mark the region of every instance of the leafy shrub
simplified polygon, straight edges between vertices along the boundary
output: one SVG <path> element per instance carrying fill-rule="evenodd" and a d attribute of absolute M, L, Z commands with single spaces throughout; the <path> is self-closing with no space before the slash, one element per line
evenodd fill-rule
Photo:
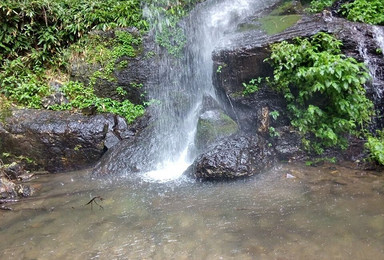
<path fill-rule="evenodd" d="M 291 117 L 291 124 L 299 130 L 304 136 L 308 134 L 314 138 L 315 142 L 311 142 L 303 137 L 303 143 L 307 148 L 319 153 L 323 152 L 324 147 L 337 146 L 345 148 L 347 143 L 344 134 L 358 134 L 360 129 L 369 121 L 373 110 L 373 104 L 365 95 L 363 84 L 370 78 L 364 65 L 352 58 L 348 58 L 341 54 L 340 48 L 342 43 L 332 36 L 325 33 L 319 33 L 309 39 L 296 38 L 293 43 L 283 42 L 272 45 L 272 53 L 268 61 L 274 67 L 274 76 L 271 82 L 276 89 L 283 93 L 287 103 L 287 107 Z"/>
<path fill-rule="evenodd" d="M 41 108 L 41 99 L 49 93 L 49 88 L 45 82 L 44 84 L 44 75 L 41 69 L 37 68 L 33 71 L 25 67 L 20 57 L 12 61 L 7 60 L 0 69 L 4 72 L 0 74 L 0 86 L 1 84 L 0 94 L 2 94 L 9 98 L 10 100 L 15 102 L 26 107 L 33 108 Z"/>
<path fill-rule="evenodd" d="M 312 0 L 308 9 L 309 11 L 313 13 L 320 12 L 325 9 L 332 6 L 335 1 L 336 3 L 336 0 Z"/>
<path fill-rule="evenodd" d="M 259 86 L 262 81 L 262 79 L 263 78 L 259 77 L 256 79 L 251 79 L 248 84 L 246 83 L 242 83 L 243 87 L 244 87 L 243 94 L 244 95 L 249 95 L 254 93 L 258 91 L 259 90 Z"/>
<path fill-rule="evenodd" d="M 367 143 L 365 144 L 366 148 L 370 151 L 370 155 L 372 159 L 383 165 L 384 165 L 384 131 L 379 131 L 378 129 L 377 134 L 377 136 L 376 137 L 371 135 L 369 136 L 368 137 Z"/>
<path fill-rule="evenodd" d="M 0 4 L 0 55 L 5 59 L 13 59 L 21 55 L 25 55 L 29 53 L 31 58 L 37 58 L 41 61 L 50 63 L 49 57 L 53 54 L 58 53 L 69 44 L 74 42 L 92 29 L 110 29 L 118 27 L 134 26 L 145 31 L 149 25 L 142 18 L 141 4 L 139 0 L 96 0 L 92 1 L 84 0 L 2 0 Z M 36 51 L 39 51 L 39 55 L 36 55 Z M 35 55 L 31 54 L 35 51 Z"/>
<path fill-rule="evenodd" d="M 59 68 L 68 59 L 62 55 L 67 47 L 71 45 L 79 51 L 84 51 L 89 62 L 96 63 L 103 68 L 94 75 L 94 81 L 97 76 L 110 79 L 118 59 L 122 57 L 135 57 L 140 50 L 141 40 L 139 31 L 135 36 L 123 30 L 115 30 L 116 37 L 108 39 L 101 43 L 100 36 L 87 34 L 90 30 L 97 29 L 106 30 L 118 27 L 136 26 L 141 32 L 148 28 L 147 22 L 142 18 L 141 1 L 135 0 L 97 0 L 93 1 L 77 0 L 5 0 L 0 2 L 0 93 L 12 101 L 25 107 L 36 108 L 42 108 L 42 98 L 50 93 L 46 68 Z M 115 113 L 125 116 L 129 122 L 144 112 L 143 106 L 136 106 L 128 101 L 120 102 L 105 98 L 96 97 L 93 93 L 93 89 L 89 86 L 81 86 L 76 83 L 68 83 L 63 89 L 71 100 L 70 104 L 53 107 L 57 109 L 80 109 L 91 106 L 96 106 L 98 111 Z M 76 45 L 71 44 L 78 41 Z"/>
<path fill-rule="evenodd" d="M 345 4 L 343 6 L 343 14 L 346 15 L 347 19 L 354 21 L 362 22 L 372 24 L 380 25 L 384 25 L 384 0 L 355 0 L 354 2 Z"/>
<path fill-rule="evenodd" d="M 126 119 L 128 123 L 132 123 L 136 118 L 143 115 L 145 110 L 143 105 L 136 105 L 132 104 L 129 100 L 125 100 L 121 102 L 114 100 L 110 98 L 105 98 L 97 97 L 94 93 L 92 87 L 88 87 L 83 85 L 82 83 L 70 81 L 65 84 L 61 89 L 64 94 L 70 101 L 68 104 L 60 105 L 61 106 L 56 105 L 52 106 L 51 109 L 58 110 L 63 110 L 82 109 L 91 107 L 95 107 L 98 112 L 107 112 L 117 114 L 122 116 Z"/>

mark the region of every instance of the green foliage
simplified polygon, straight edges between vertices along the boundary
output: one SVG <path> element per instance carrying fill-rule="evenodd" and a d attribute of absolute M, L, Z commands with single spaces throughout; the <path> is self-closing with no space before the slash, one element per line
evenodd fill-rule
<path fill-rule="evenodd" d="M 259 90 L 259 86 L 262 81 L 263 78 L 259 77 L 256 79 L 251 79 L 248 84 L 246 83 L 242 83 L 243 87 L 244 87 L 243 94 L 244 95 L 249 95 L 254 93 L 258 91 Z"/>
<path fill-rule="evenodd" d="M 168 53 L 175 57 L 181 57 L 182 51 L 184 49 L 186 42 L 186 38 L 183 29 L 179 27 L 176 26 L 178 25 L 169 25 L 167 26 L 164 21 L 163 28 L 162 32 L 157 34 L 156 38 L 156 42 L 161 46 L 167 49 Z"/>
<path fill-rule="evenodd" d="M 307 9 L 308 11 L 313 13 L 320 12 L 325 9 L 332 6 L 335 1 L 336 3 L 336 0 L 312 0 L 310 4 L 310 7 Z"/>
<path fill-rule="evenodd" d="M 346 16 L 349 20 L 358 22 L 362 22 L 370 24 L 384 25 L 384 0 L 355 0 L 348 3 L 343 4 L 341 8 L 341 13 Z M 332 6 L 336 0 L 314 0 L 310 2 L 310 6 L 307 10 L 311 12 L 320 12 L 325 9 Z"/>
<path fill-rule="evenodd" d="M 116 90 L 117 94 L 124 97 L 124 96 L 128 94 L 128 92 L 121 87 L 117 87 Z"/>
<path fill-rule="evenodd" d="M 92 1 L 74 0 L 2 0 L 0 6 L 0 94 L 13 102 L 26 107 L 35 108 L 42 108 L 42 98 L 50 94 L 46 68 L 58 68 L 65 64 L 67 58 L 61 54 L 68 53 L 65 49 L 71 46 L 72 54 L 75 49 L 79 55 L 84 55 L 89 63 L 97 64 L 102 68 L 92 76 L 91 82 L 95 82 L 98 77 L 113 80 L 112 73 L 115 67 L 127 65 L 127 61 L 121 61 L 117 66 L 116 62 L 123 57 L 135 57 L 141 50 L 141 39 L 139 30 L 136 36 L 122 30 L 116 31 L 115 36 L 108 39 L 93 34 L 84 38 L 82 37 L 92 30 L 107 30 L 119 27 L 135 26 L 141 31 L 148 30 L 148 23 L 142 18 L 141 0 L 96 0 Z M 128 101 L 120 102 L 109 99 L 96 97 L 91 86 L 84 87 L 78 83 L 69 82 L 63 88 L 64 93 L 72 102 L 54 109 L 80 109 L 91 106 L 96 106 L 98 111 L 116 113 L 124 116 L 130 122 L 136 117 L 142 114 L 144 110 L 143 106 L 135 106 Z"/>
<path fill-rule="evenodd" d="M 61 106 L 56 105 L 52 106 L 51 109 L 58 110 L 63 110 L 82 109 L 95 106 L 98 112 L 107 112 L 117 114 L 123 116 L 127 121 L 129 123 L 133 122 L 136 118 L 144 114 L 145 108 L 141 105 L 136 105 L 132 104 L 129 100 L 125 100 L 121 102 L 114 100 L 110 98 L 104 98 L 98 97 L 93 93 L 93 88 L 85 86 L 82 83 L 69 81 L 60 89 L 64 94 L 70 101 L 68 104 L 60 105 Z M 125 91 L 121 88 L 118 88 L 118 92 L 122 93 Z"/>
<path fill-rule="evenodd" d="M 98 65 L 96 66 L 100 68 L 91 76 L 91 84 L 95 84 L 98 78 L 105 79 L 111 81 L 115 81 L 113 74 L 114 69 L 122 69 L 128 66 L 128 58 L 136 57 L 141 51 L 142 41 L 141 37 L 122 30 L 115 30 L 115 37 L 105 37 L 98 35 L 89 35 L 80 40 L 79 42 L 71 46 L 71 55 L 75 57 L 78 56 L 82 56 L 88 64 Z"/>
<path fill-rule="evenodd" d="M 384 0 L 355 0 L 355 1 L 343 5 L 342 12 L 349 20 L 367 23 L 369 24 L 384 25 Z"/>
<path fill-rule="evenodd" d="M 359 134 L 359 129 L 362 129 L 365 123 L 369 122 L 373 112 L 373 104 L 365 95 L 363 84 L 370 78 L 364 65 L 352 58 L 348 58 L 341 54 L 340 46 L 343 44 L 332 36 L 325 33 L 319 33 L 309 39 L 296 38 L 292 44 L 285 41 L 271 46 L 272 54 L 267 61 L 274 67 L 274 76 L 271 82 L 274 87 L 283 94 L 287 102 L 287 107 L 291 117 L 291 124 L 299 130 L 304 136 L 308 134 L 314 138 L 315 142 L 311 142 L 303 137 L 303 143 L 306 148 L 313 150 L 320 155 L 325 147 L 337 146 L 345 149 L 347 143 L 344 134 Z"/>
<path fill-rule="evenodd" d="M 271 111 L 269 114 L 274 120 L 278 120 L 277 119 L 280 115 L 280 113 L 279 112 L 275 110 L 276 111 Z"/>
<path fill-rule="evenodd" d="M 306 166 L 318 166 L 319 164 L 323 164 L 325 162 L 334 163 L 338 162 L 337 161 L 335 157 L 327 157 L 323 158 L 317 158 L 313 161 L 307 161 L 305 162 Z"/>
<path fill-rule="evenodd" d="M 382 165 L 384 165 L 384 131 L 382 130 L 377 130 L 376 135 L 376 136 L 369 135 L 367 141 L 365 145 L 368 150 L 369 150 L 371 159 L 375 161 L 376 161 Z"/>
<path fill-rule="evenodd" d="M 96 29 L 101 29 L 105 30 L 120 27 L 135 26 L 142 30 L 146 30 L 148 26 L 145 20 L 142 19 L 141 3 L 137 0 L 96 0 L 92 1 L 80 0 L 2 0 L 0 4 L 0 54 L 3 59 L 14 59 L 21 55 L 27 58 L 33 65 L 46 63 L 51 64 L 51 55 L 60 53 L 63 48 L 74 42 L 91 30 Z"/>
<path fill-rule="evenodd" d="M 272 137 L 276 137 L 280 136 L 279 132 L 277 131 L 276 130 L 274 127 L 270 127 L 268 128 L 269 132 L 269 135 Z"/>
<path fill-rule="evenodd" d="M 139 89 L 143 87 L 143 85 L 144 84 L 140 83 L 131 82 L 130 85 L 131 87 Z"/>
<path fill-rule="evenodd" d="M 33 108 L 40 108 L 42 98 L 49 93 L 49 89 L 48 85 L 43 83 L 45 77 L 41 69 L 37 68 L 33 71 L 24 66 L 24 64 L 20 57 L 11 61 L 7 59 L 0 68 L 2 72 L 0 75 L 0 86 L 1 84 L 0 94 L 2 94 L 9 98 L 10 100 L 15 102 L 26 107 Z"/>
<path fill-rule="evenodd" d="M 186 38 L 183 30 L 178 24 L 181 19 L 198 3 L 205 0 L 182 0 L 184 1 L 176 0 L 151 0 L 147 2 L 147 7 L 149 11 L 148 17 L 152 19 L 151 23 L 155 30 L 156 36 L 155 38 L 157 43 L 161 46 L 167 49 L 168 53 L 169 53 L 175 57 L 180 57 L 186 43 Z"/>

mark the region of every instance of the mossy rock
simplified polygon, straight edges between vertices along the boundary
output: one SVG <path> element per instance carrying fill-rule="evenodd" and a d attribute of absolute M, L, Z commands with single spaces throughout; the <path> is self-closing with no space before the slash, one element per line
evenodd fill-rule
<path fill-rule="evenodd" d="M 285 1 L 277 6 L 269 15 L 274 16 L 291 15 L 295 14 L 299 14 L 303 13 L 303 7 L 300 1 L 295 1 L 287 0 L 289 1 Z"/>
<path fill-rule="evenodd" d="M 202 150 L 219 139 L 221 138 L 230 136 L 238 132 L 239 128 L 236 122 L 227 115 L 220 109 L 216 109 L 214 110 L 210 110 L 205 112 L 199 117 L 195 139 L 195 143 L 198 150 Z"/>
<path fill-rule="evenodd" d="M 271 15 L 267 16 L 260 19 L 261 27 L 267 34 L 271 35 L 276 34 L 282 32 L 296 24 L 302 17 L 301 15 L 294 14 L 292 15 L 277 15 L 279 16 Z"/>

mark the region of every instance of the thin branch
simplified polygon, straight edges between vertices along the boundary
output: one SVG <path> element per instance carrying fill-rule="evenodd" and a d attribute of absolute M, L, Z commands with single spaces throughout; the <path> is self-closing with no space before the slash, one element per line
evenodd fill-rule
<path fill-rule="evenodd" d="M 98 206 L 102 209 L 104 209 L 97 201 L 98 198 L 100 202 L 101 201 L 104 199 L 102 197 L 98 196 L 94 197 L 89 201 L 89 202 L 85 204 L 85 206 L 87 205 L 91 205 L 91 210 L 93 210 L 93 204 L 99 205 Z"/>

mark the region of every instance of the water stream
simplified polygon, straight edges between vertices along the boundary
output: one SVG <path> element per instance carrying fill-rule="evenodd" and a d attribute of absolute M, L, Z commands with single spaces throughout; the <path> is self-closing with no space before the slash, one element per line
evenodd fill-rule
<path fill-rule="evenodd" d="M 384 176 L 373 172 L 358 171 L 348 167 L 337 167 L 333 165 L 310 167 L 295 165 L 277 165 L 274 169 L 261 175 L 240 181 L 220 183 L 198 183 L 186 180 L 180 180 L 164 183 L 149 183 L 136 176 L 90 181 L 87 172 L 80 172 L 38 177 L 31 183 L 38 191 L 34 197 L 14 205 L 7 205 L 15 211 L 0 211 L 0 259 L 200 259 L 380 259 L 384 259 Z M 104 200 L 99 202 L 103 209 L 96 205 L 84 205 L 95 196 L 101 196 Z"/>

